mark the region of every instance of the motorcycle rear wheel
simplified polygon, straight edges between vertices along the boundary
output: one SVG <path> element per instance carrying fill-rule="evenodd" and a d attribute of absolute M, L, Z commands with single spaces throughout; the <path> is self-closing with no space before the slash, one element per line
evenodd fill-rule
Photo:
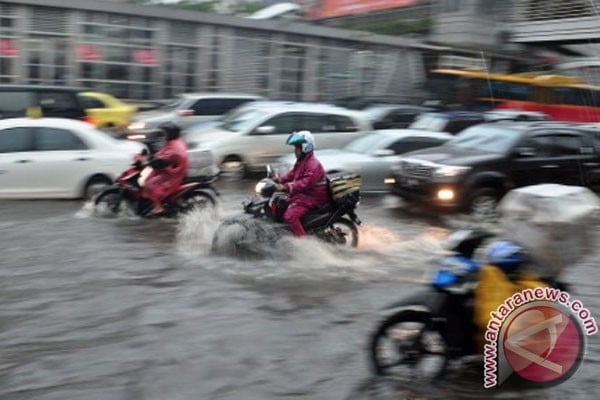
<path fill-rule="evenodd" d="M 376 375 L 389 375 L 406 378 L 416 378 L 435 379 L 441 377 L 444 373 L 448 364 L 448 347 L 443 335 L 433 322 L 432 315 L 428 312 L 412 310 L 404 310 L 393 315 L 382 322 L 371 338 L 369 346 L 369 359 L 372 370 Z"/>
<path fill-rule="evenodd" d="M 96 197 L 95 202 L 95 208 L 101 215 L 116 216 L 121 209 L 121 204 L 123 200 L 120 190 L 115 188 L 111 188 L 103 191 Z"/>
<path fill-rule="evenodd" d="M 355 224 L 351 221 L 345 218 L 342 218 L 335 221 L 324 231 L 323 238 L 326 242 L 341 246 L 358 247 L 358 230 Z"/>

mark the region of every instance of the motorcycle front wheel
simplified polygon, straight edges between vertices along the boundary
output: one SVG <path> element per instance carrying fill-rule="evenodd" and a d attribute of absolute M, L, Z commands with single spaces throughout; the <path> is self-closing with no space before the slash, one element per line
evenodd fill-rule
<path fill-rule="evenodd" d="M 101 192 L 95 199 L 95 209 L 100 215 L 105 216 L 116 216 L 119 212 L 121 208 L 121 204 L 123 200 L 120 190 L 116 188 L 111 188 Z"/>
<path fill-rule="evenodd" d="M 369 348 L 369 360 L 373 372 L 378 375 L 389 375 L 404 378 L 418 378 L 433 379 L 441 377 L 445 371 L 448 364 L 447 344 L 442 334 L 436 326 L 430 313 L 422 311 L 405 310 L 391 316 L 382 322 L 371 337 Z"/>
<path fill-rule="evenodd" d="M 340 246 L 357 247 L 358 243 L 358 230 L 355 224 L 351 221 L 345 218 L 342 218 L 335 221 L 328 227 L 327 227 L 323 233 L 323 239 L 328 242 Z"/>

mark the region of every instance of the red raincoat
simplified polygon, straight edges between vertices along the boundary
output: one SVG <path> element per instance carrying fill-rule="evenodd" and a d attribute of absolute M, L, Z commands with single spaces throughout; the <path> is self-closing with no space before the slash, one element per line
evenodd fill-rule
<path fill-rule="evenodd" d="M 279 179 L 279 182 L 285 186 L 288 193 L 288 202 L 289 206 L 284 214 L 284 221 L 289 224 L 293 232 L 300 237 L 305 235 L 305 231 L 300 221 L 303 216 L 312 208 L 318 207 L 327 204 L 329 200 L 329 196 L 325 171 L 318 159 L 310 152 L 301 159 L 296 162 L 294 166 L 289 172 Z"/>
<path fill-rule="evenodd" d="M 161 203 L 170 195 L 178 189 L 187 174 L 188 162 L 187 148 L 183 140 L 179 139 L 176 139 L 167 141 L 163 148 L 154 155 L 154 159 L 160 159 L 168 161 L 169 165 L 160 170 L 154 169 L 148 178 L 143 189 L 143 196 L 151 200 L 156 203 Z"/>

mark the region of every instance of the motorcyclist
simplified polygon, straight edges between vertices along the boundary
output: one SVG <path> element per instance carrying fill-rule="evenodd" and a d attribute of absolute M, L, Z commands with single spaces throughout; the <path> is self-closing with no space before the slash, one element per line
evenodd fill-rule
<path fill-rule="evenodd" d="M 288 206 L 283 216 L 284 221 L 289 225 L 293 233 L 299 237 L 303 237 L 306 233 L 300 219 L 312 208 L 327 204 L 329 200 L 327 185 L 327 179 L 324 168 L 314 154 L 315 142 L 313 135 L 307 130 L 291 133 L 285 144 L 294 146 L 294 151 L 296 158 L 296 162 L 291 170 L 283 176 L 275 179 L 277 183 L 276 190 L 288 192 L 287 199 Z"/>
<path fill-rule="evenodd" d="M 158 127 L 164 132 L 166 141 L 164 145 L 153 157 L 150 164 L 153 170 L 146 181 L 142 192 L 142 196 L 152 201 L 153 208 L 149 214 L 151 216 L 157 216 L 164 213 L 163 201 L 171 194 L 178 189 L 187 174 L 188 162 L 187 148 L 184 142 L 181 138 L 181 129 L 175 124 L 168 122 Z"/>

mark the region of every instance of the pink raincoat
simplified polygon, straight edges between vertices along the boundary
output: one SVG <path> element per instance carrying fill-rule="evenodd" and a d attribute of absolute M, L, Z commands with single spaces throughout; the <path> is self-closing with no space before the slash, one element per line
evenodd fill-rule
<path fill-rule="evenodd" d="M 289 224 L 292 230 L 297 236 L 301 237 L 305 235 L 305 231 L 300 221 L 303 216 L 312 208 L 318 207 L 327 204 L 329 197 L 325 172 L 323 167 L 311 151 L 304 156 L 301 160 L 297 161 L 294 166 L 289 172 L 279 179 L 279 183 L 283 184 L 289 194 L 287 198 L 289 205 L 283 217 L 285 222 Z"/>
<path fill-rule="evenodd" d="M 175 139 L 167 141 L 163 148 L 154 155 L 154 159 L 160 159 L 168 161 L 169 165 L 162 169 L 158 170 L 154 169 L 148 178 L 143 189 L 143 196 L 151 200 L 156 203 L 162 203 L 165 199 L 179 188 L 187 173 L 188 163 L 187 148 L 182 139 Z"/>

